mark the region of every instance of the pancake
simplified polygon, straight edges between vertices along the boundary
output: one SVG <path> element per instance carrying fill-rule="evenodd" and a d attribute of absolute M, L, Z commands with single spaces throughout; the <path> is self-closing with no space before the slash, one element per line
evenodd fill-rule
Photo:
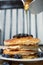
<path fill-rule="evenodd" d="M 3 52 L 3 54 L 13 55 L 16 54 L 27 55 L 33 54 L 37 52 L 33 50 L 29 50 L 23 51 L 25 50 L 21 51 L 23 50 L 17 51 L 12 50 L 12 51 L 8 49 L 5 49 Z"/>
<path fill-rule="evenodd" d="M 38 51 L 38 45 L 32 46 L 21 45 L 17 45 L 15 46 L 5 46 L 4 50 L 5 49 L 14 50 L 25 50 L 23 51 L 27 50 L 31 50 Z"/>
<path fill-rule="evenodd" d="M 19 38 L 15 38 L 13 39 L 5 40 L 4 43 L 4 45 L 12 46 L 15 45 L 35 45 L 39 43 L 41 41 L 37 38 L 21 38 L 17 39 Z"/>
<path fill-rule="evenodd" d="M 22 55 L 22 59 L 28 59 L 37 58 L 37 53 L 33 51 L 13 51 L 5 50 L 4 49 L 3 54 L 7 54 L 10 55 L 13 59 L 14 57 L 13 56 L 17 54 L 18 55 Z"/>

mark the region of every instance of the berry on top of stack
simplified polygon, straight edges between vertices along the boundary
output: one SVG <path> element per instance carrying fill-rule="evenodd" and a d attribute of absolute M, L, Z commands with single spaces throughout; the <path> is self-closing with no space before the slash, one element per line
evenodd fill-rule
<path fill-rule="evenodd" d="M 37 38 L 33 38 L 33 35 L 23 34 L 20 34 L 13 36 L 13 39 L 6 40 L 4 41 L 4 45 L 8 46 L 10 48 L 4 49 L 3 54 L 7 54 L 15 58 L 20 58 L 18 59 L 24 58 L 22 59 L 27 58 L 25 59 L 30 58 L 32 58 L 30 59 L 35 58 L 37 57 L 38 47 L 38 43 L 41 41 Z"/>

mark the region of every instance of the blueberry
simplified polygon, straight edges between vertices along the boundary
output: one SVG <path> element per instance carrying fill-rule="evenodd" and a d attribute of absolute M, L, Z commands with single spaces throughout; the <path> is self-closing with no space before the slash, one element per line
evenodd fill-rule
<path fill-rule="evenodd" d="M 5 55 L 6 58 L 10 58 L 10 55 L 6 54 Z"/>
<path fill-rule="evenodd" d="M 12 37 L 14 38 L 16 37 L 19 38 L 21 37 L 21 34 L 17 34 Z"/>
<path fill-rule="evenodd" d="M 25 34 L 22 34 L 23 37 L 25 37 Z"/>
<path fill-rule="evenodd" d="M 21 36 L 21 34 L 18 34 L 18 36 Z"/>
<path fill-rule="evenodd" d="M 3 57 L 10 58 L 10 55 L 6 54 L 2 54 Z"/>
<path fill-rule="evenodd" d="M 29 36 L 27 35 L 29 34 L 25 34 L 25 37 Z"/>
<path fill-rule="evenodd" d="M 11 65 L 7 62 L 5 62 L 1 65 Z"/>
<path fill-rule="evenodd" d="M 23 34 L 19 34 L 19 38 L 23 37 Z"/>
<path fill-rule="evenodd" d="M 14 39 L 16 36 L 13 36 Z"/>
<path fill-rule="evenodd" d="M 19 38 L 21 37 L 21 34 L 18 34 L 16 35 L 18 39 Z"/>
<path fill-rule="evenodd" d="M 19 65 L 25 65 L 21 63 L 20 63 Z"/>
<path fill-rule="evenodd" d="M 21 37 L 27 37 L 29 35 L 27 34 L 21 34 Z"/>
<path fill-rule="evenodd" d="M 5 57 L 5 54 L 2 54 L 2 57 Z"/>
<path fill-rule="evenodd" d="M 18 54 L 14 55 L 14 58 L 19 59 L 23 58 L 22 57 L 22 55 Z"/>
<path fill-rule="evenodd" d="M 25 37 L 25 34 L 21 34 L 21 37 Z"/>
<path fill-rule="evenodd" d="M 41 52 L 41 57 L 43 57 L 43 52 Z"/>
<path fill-rule="evenodd" d="M 33 37 L 33 35 L 29 35 L 32 37 Z"/>
<path fill-rule="evenodd" d="M 4 53 L 3 52 L 3 49 L 0 49 L 0 54 Z"/>
<path fill-rule="evenodd" d="M 38 57 L 43 57 L 43 52 L 39 52 L 37 53 Z"/>

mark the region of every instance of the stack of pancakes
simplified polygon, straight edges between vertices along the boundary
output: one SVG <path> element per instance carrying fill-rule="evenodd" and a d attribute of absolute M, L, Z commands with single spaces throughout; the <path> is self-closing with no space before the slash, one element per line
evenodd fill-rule
<path fill-rule="evenodd" d="M 29 35 L 25 36 L 21 36 L 17 37 L 16 35 L 13 39 L 6 40 L 4 41 L 4 45 L 8 46 L 8 48 L 4 49 L 3 53 L 5 54 L 12 55 L 12 56 L 18 54 L 18 55 L 22 55 L 22 58 L 36 58 L 37 57 L 38 47 L 38 43 L 41 41 L 37 38 L 33 38 L 33 36 L 32 35 Z"/>

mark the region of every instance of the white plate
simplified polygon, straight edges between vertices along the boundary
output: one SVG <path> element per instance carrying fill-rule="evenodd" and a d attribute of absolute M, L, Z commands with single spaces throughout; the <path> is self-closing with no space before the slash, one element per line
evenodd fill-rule
<path fill-rule="evenodd" d="M 43 59 L 43 57 L 41 58 L 29 59 L 20 59 L 8 58 L 2 57 L 0 54 L 0 59 L 3 60 L 13 61 L 17 61 L 21 62 L 19 61 L 25 62 L 36 61 L 42 61 Z"/>
<path fill-rule="evenodd" d="M 2 57 L 2 55 L 0 55 L 0 59 L 3 60 L 13 61 L 17 61 L 21 62 L 19 61 L 25 62 L 36 61 L 42 61 L 43 59 L 43 57 L 39 58 L 29 59 L 20 59 L 8 58 Z M 41 49 L 40 48 L 37 50 L 41 52 Z"/>

